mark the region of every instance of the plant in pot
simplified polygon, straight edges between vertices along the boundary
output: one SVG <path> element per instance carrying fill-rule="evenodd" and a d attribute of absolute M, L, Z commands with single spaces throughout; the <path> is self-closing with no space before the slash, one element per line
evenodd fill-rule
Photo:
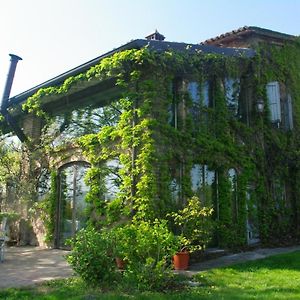
<path fill-rule="evenodd" d="M 123 270 L 124 270 L 127 263 L 128 257 L 127 253 L 130 246 L 131 246 L 129 242 L 132 238 L 133 233 L 131 229 L 128 224 L 127 225 L 119 226 L 114 228 L 110 231 L 111 237 L 113 241 L 113 253 L 118 269 Z"/>
<path fill-rule="evenodd" d="M 171 258 L 176 252 L 179 246 L 179 240 L 169 228 L 168 221 L 163 219 L 147 220 L 139 219 L 135 217 L 131 222 L 113 229 L 114 240 L 113 253 L 114 257 L 121 257 L 126 263 L 122 278 L 127 285 L 131 288 L 135 285 L 138 289 L 144 290 L 159 289 L 163 289 L 169 285 L 174 275 L 172 269 Z"/>
<path fill-rule="evenodd" d="M 206 207 L 202 205 L 200 199 L 194 196 L 188 200 L 185 207 L 179 211 L 168 214 L 169 217 L 171 217 L 179 233 L 179 238 L 181 246 L 178 252 L 174 255 L 173 260 L 175 270 L 184 270 L 188 268 L 189 262 L 189 257 L 191 253 L 197 250 L 203 250 L 207 244 L 210 240 L 212 235 L 213 226 L 213 222 L 211 218 L 213 210 L 211 207 Z"/>

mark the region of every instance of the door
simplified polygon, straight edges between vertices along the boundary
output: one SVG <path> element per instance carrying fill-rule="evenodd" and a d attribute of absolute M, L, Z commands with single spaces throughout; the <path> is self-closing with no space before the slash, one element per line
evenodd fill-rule
<path fill-rule="evenodd" d="M 66 241 L 74 236 L 76 232 L 86 226 L 87 217 L 86 212 L 87 204 L 85 201 L 85 196 L 88 190 L 88 188 L 84 182 L 84 178 L 89 165 L 83 162 L 77 162 L 63 166 L 59 171 L 59 188 L 57 216 L 56 245 L 59 248 L 67 248 Z"/>

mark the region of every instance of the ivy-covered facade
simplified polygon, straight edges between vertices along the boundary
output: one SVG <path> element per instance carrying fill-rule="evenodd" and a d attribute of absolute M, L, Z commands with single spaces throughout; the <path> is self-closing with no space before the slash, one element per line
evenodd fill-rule
<path fill-rule="evenodd" d="M 24 169 L 24 177 L 37 178 L 35 195 L 28 205 L 32 213 L 27 218 L 42 220 L 48 242 L 57 247 L 64 247 L 65 241 L 89 221 L 98 227 L 121 223 L 131 218 L 146 220 L 165 218 L 167 214 L 182 208 L 189 198 L 196 195 L 205 206 L 211 206 L 216 227 L 210 244 L 222 247 L 239 248 L 258 242 L 266 244 L 283 244 L 296 242 L 300 236 L 300 199 L 299 128 L 300 106 L 300 44 L 296 37 L 255 27 L 246 27 L 195 45 L 155 40 L 155 34 L 147 40 L 136 40 L 22 94 L 10 99 L 10 109 L 28 138 L 24 145 L 24 154 L 27 158 Z"/>

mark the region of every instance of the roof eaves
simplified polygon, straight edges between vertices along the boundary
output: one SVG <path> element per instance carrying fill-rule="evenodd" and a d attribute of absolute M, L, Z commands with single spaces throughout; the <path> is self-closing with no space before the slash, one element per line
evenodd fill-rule
<path fill-rule="evenodd" d="M 64 82 L 68 77 L 76 75 L 82 73 L 86 71 L 93 66 L 97 64 L 103 59 L 114 54 L 114 53 L 125 50 L 143 47 L 144 46 L 140 44 L 140 40 L 133 40 L 133 41 L 112 50 L 87 62 L 57 76 L 38 85 L 9 99 L 8 105 L 10 106 L 14 104 L 17 104 L 25 100 L 29 97 L 35 93 L 40 89 L 52 86 L 56 86 Z"/>
<path fill-rule="evenodd" d="M 289 40 L 294 40 L 295 36 L 284 33 L 279 32 L 259 27 L 253 26 L 244 26 L 242 27 L 237 29 L 220 35 L 213 38 L 208 39 L 200 43 L 202 45 L 210 44 L 211 43 L 233 36 L 247 34 L 252 32 L 270 37 L 272 37 Z"/>
<path fill-rule="evenodd" d="M 255 55 L 255 51 L 251 49 L 245 48 L 246 49 L 238 48 L 222 48 L 214 46 L 208 45 L 191 44 L 174 42 L 158 41 L 152 40 L 136 39 L 126 44 L 112 50 L 85 63 L 79 66 L 57 76 L 24 92 L 13 97 L 9 99 L 9 106 L 21 103 L 38 91 L 39 89 L 48 87 L 52 86 L 56 86 L 63 83 L 68 77 L 72 76 L 77 75 L 86 71 L 93 66 L 99 63 L 103 59 L 112 55 L 120 51 L 132 49 L 139 49 L 146 46 L 150 48 L 149 49 L 161 52 L 173 50 L 173 51 L 194 53 L 215 54 L 228 56 L 245 57 L 252 57 Z"/>

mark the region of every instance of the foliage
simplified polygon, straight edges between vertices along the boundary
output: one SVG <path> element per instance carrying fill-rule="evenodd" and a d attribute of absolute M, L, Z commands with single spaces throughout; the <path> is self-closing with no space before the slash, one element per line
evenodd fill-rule
<path fill-rule="evenodd" d="M 17 181 L 20 177 L 20 165 L 21 153 L 20 149 L 13 144 L 4 140 L 0 142 L 0 179 L 1 185 L 5 184 L 9 181 L 13 182 Z"/>
<path fill-rule="evenodd" d="M 112 283 L 116 278 L 117 274 L 112 253 L 112 244 L 108 234 L 104 231 L 98 233 L 94 228 L 90 227 L 89 228 L 80 230 L 73 239 L 68 241 L 72 248 L 71 254 L 67 255 L 67 260 L 74 270 L 87 284 L 96 285 L 107 282 Z"/>
<path fill-rule="evenodd" d="M 3 218 L 7 218 L 9 220 L 14 221 L 18 219 L 19 218 L 19 214 L 14 212 L 0 212 L 0 224 L 1 222 L 3 219 Z"/>
<path fill-rule="evenodd" d="M 42 220 L 45 227 L 46 233 L 44 239 L 46 243 L 53 243 L 55 228 L 55 218 L 56 208 L 58 189 L 58 175 L 57 171 L 52 171 L 51 174 L 50 181 L 51 179 L 50 186 L 50 190 L 46 196 L 45 198 L 38 202 L 35 202 L 31 210 L 31 211 L 38 212 Z"/>
<path fill-rule="evenodd" d="M 178 246 L 178 239 L 168 230 L 167 221 L 160 221 L 156 220 L 152 223 L 144 221 L 136 221 L 110 230 L 106 229 L 98 231 L 92 228 L 85 229 L 78 232 L 74 240 L 69 240 L 72 247 L 71 253 L 68 257 L 68 261 L 74 270 L 83 280 L 94 285 L 97 285 L 115 280 L 117 284 L 131 289 L 146 290 L 160 290 L 167 287 L 173 277 L 171 270 L 171 257 L 175 253 Z M 116 266 L 114 261 L 116 257 L 122 258 L 126 262 L 126 267 L 121 276 L 116 270 Z"/>
<path fill-rule="evenodd" d="M 172 217 L 174 222 L 180 229 L 180 235 L 181 247 L 180 251 L 186 249 L 192 252 L 198 250 L 204 250 L 205 247 L 211 239 L 213 230 L 213 222 L 211 218 L 212 212 L 213 214 L 213 209 L 209 207 L 204 207 L 198 197 L 194 196 L 188 200 L 186 206 L 182 209 L 176 212 L 173 212 L 167 215 Z"/>
<path fill-rule="evenodd" d="M 265 300 L 272 299 L 297 299 L 300 293 L 299 280 L 299 270 L 300 252 L 298 251 L 293 253 L 277 255 L 264 259 L 239 264 L 232 266 L 205 271 L 199 273 L 194 277 L 193 281 L 199 282 L 200 286 L 187 288 L 180 287 L 180 289 L 174 291 L 152 292 L 148 292 L 120 290 L 114 285 L 109 285 L 109 289 L 103 288 L 89 287 L 81 279 L 75 278 L 56 280 L 43 283 L 33 287 L 2 289 L 0 292 L 0 299 L 17 300 L 21 299 L 28 300 L 68 299 L 73 300 L 81 299 L 108 300 L 126 299 L 165 300 L 172 299 L 176 300 L 195 299 L 237 299 L 261 299 Z M 182 284 L 187 278 L 180 278 Z"/>
<path fill-rule="evenodd" d="M 256 92 L 264 101 L 266 108 L 256 127 L 261 132 L 258 136 L 261 150 L 256 149 L 256 167 L 259 175 L 257 179 L 257 194 L 259 209 L 260 234 L 264 244 L 286 244 L 294 242 L 298 238 L 297 233 L 299 226 L 299 191 L 297 187 L 299 164 L 299 140 L 296 138 L 299 134 L 299 115 L 300 91 L 299 86 L 300 78 L 297 69 L 300 60 L 296 58 L 300 56 L 299 39 L 292 43 L 287 43 L 281 47 L 272 46 L 262 43 L 258 49 L 257 62 L 259 62 L 256 72 Z M 274 124 L 270 123 L 270 111 L 268 107 L 268 101 L 265 87 L 267 82 L 278 81 L 282 89 L 292 97 L 293 115 L 294 126 L 293 130 L 287 130 L 280 123 L 279 128 L 274 128 Z M 286 194 L 285 189 L 290 189 L 292 193 L 286 193 L 287 197 L 281 195 Z M 282 99 L 287 96 L 281 96 Z"/>
<path fill-rule="evenodd" d="M 179 240 L 169 231 L 166 220 L 156 220 L 152 222 L 139 220 L 135 220 L 131 223 L 124 226 L 115 228 L 113 234 L 115 241 L 114 252 L 117 257 L 121 257 L 126 262 L 126 267 L 123 273 L 125 284 L 134 289 L 143 290 L 161 290 L 168 287 L 173 277 L 171 270 L 171 258 L 176 253 Z"/>
<path fill-rule="evenodd" d="M 83 82 L 104 82 L 113 78 L 120 93 L 112 107 L 108 106 L 98 127 L 90 122 L 93 118 L 90 107 L 65 117 L 61 129 L 68 128 L 72 137 L 79 137 L 76 141 L 82 149 L 91 166 L 87 179 L 90 189 L 86 199 L 93 205 L 94 222 L 98 225 L 110 225 L 132 217 L 151 222 L 157 218 L 165 218 L 166 214 L 182 206 L 193 195 L 190 172 L 194 164 L 206 165 L 215 172 L 217 178 L 214 183 L 213 216 L 217 223 L 215 244 L 223 247 L 240 248 L 246 244 L 246 225 L 248 216 L 256 214 L 262 243 L 279 243 L 284 235 L 288 241 L 292 241 L 299 235 L 300 191 L 297 185 L 299 178 L 299 115 L 300 111 L 299 68 L 299 41 L 281 47 L 261 44 L 257 47 L 257 54 L 254 58 L 222 56 L 189 51 L 183 52 L 156 52 L 148 48 L 125 50 L 104 59 L 85 73 L 68 78 L 62 85 L 39 90 L 22 106 L 28 111 L 44 117 L 48 127 L 54 120 L 43 107 L 43 100 L 48 96 L 64 97 L 75 87 Z M 269 81 L 280 81 L 291 95 L 293 102 L 295 127 L 293 131 L 277 128 L 270 121 L 266 85 Z M 114 174 L 118 177 L 118 191 L 109 202 L 106 196 L 108 174 L 105 166 L 108 160 L 117 160 L 122 167 Z M 291 189 L 289 204 L 273 195 L 276 185 L 281 185 L 279 194 L 283 194 L 284 184 Z M 233 191 L 227 173 L 232 167 L 237 171 L 237 191 Z M 187 87 L 190 82 L 196 82 L 198 98 L 193 98 Z M 257 99 L 263 99 L 266 110 L 260 115 L 255 109 Z M 229 78 L 236 79 L 230 99 L 226 82 Z M 76 135 L 74 131 L 82 118 L 86 120 Z M 208 104 L 206 102 L 203 88 L 207 83 Z M 253 202 L 256 210 L 247 207 L 247 201 Z M 175 182 L 176 188 L 171 189 Z"/>

